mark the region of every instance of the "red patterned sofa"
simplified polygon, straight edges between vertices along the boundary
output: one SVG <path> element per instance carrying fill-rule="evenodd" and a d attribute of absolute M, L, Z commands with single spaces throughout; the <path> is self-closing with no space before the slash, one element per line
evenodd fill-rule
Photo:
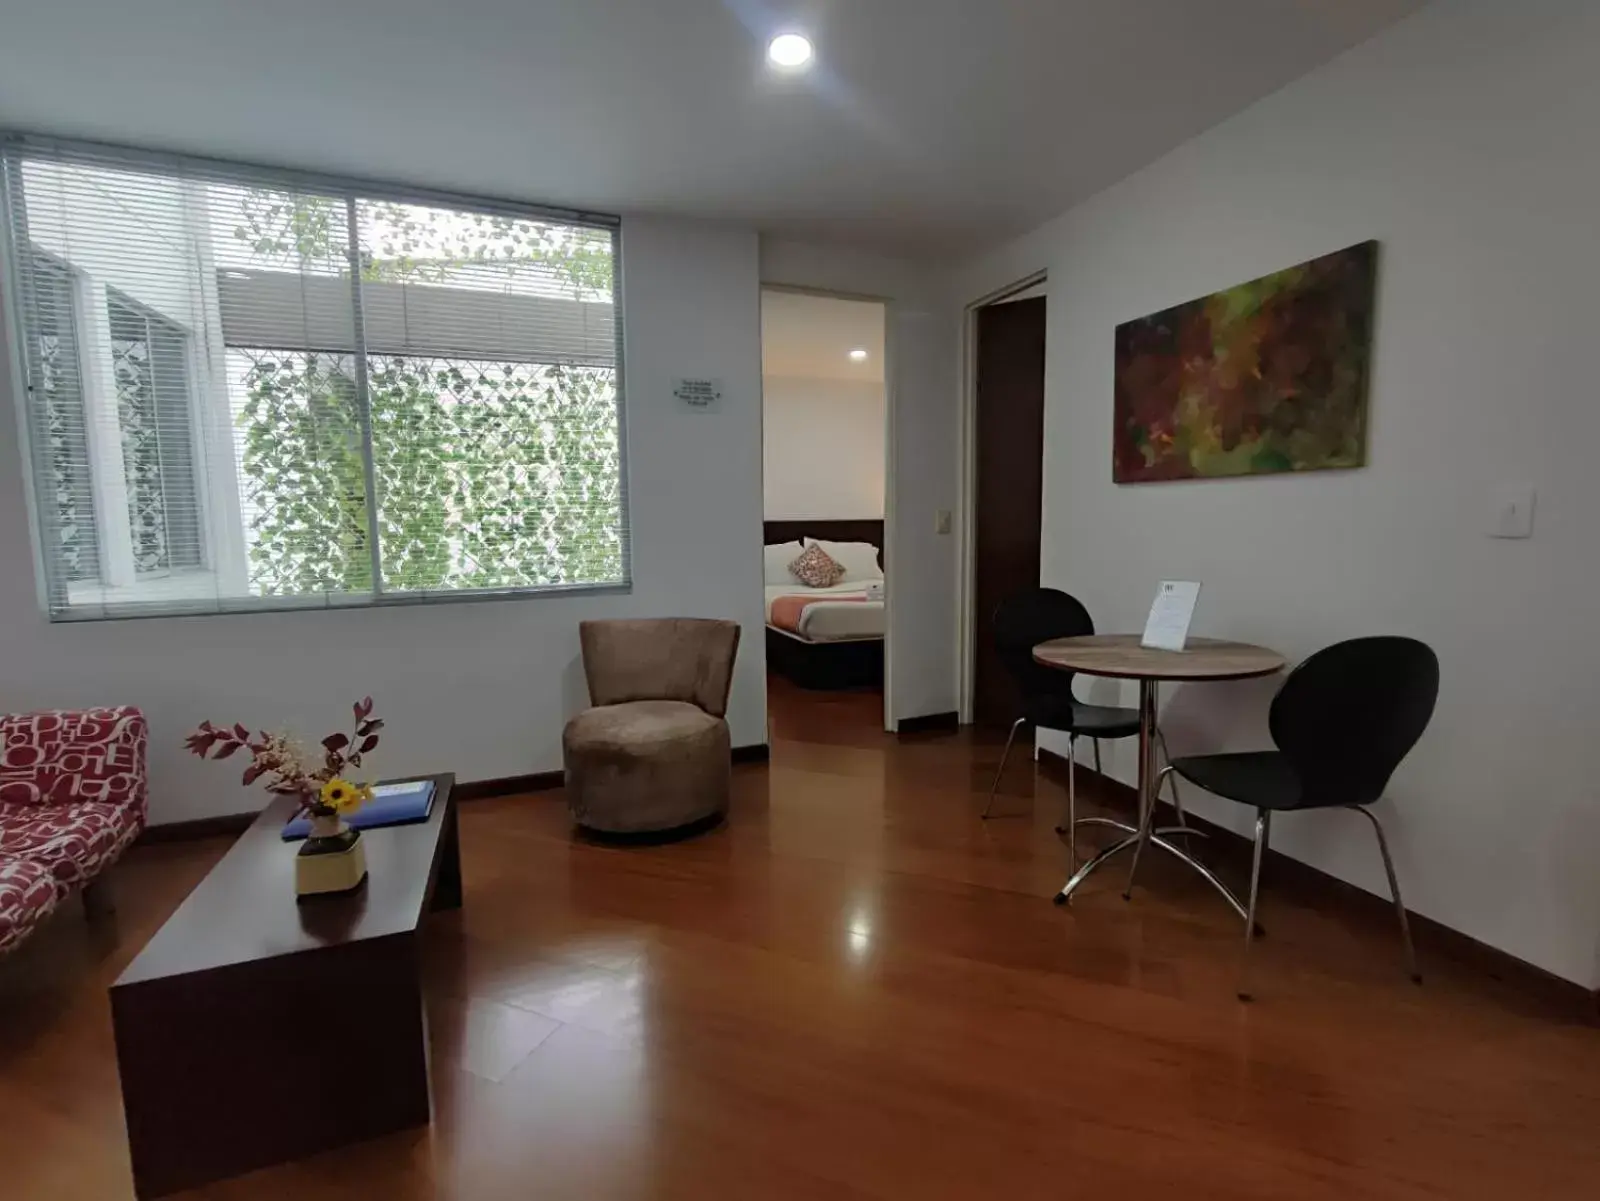
<path fill-rule="evenodd" d="M 146 769 L 147 725 L 139 709 L 123 707 L 71 712 L 44 712 L 0 717 L 0 955 L 12 948 L 75 889 L 90 886 L 120 855 L 146 825 Z"/>

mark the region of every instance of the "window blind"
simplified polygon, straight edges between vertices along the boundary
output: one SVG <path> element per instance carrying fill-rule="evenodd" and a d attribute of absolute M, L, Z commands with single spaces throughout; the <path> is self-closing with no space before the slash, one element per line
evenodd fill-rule
<path fill-rule="evenodd" d="M 20 331 L 25 411 L 44 592 L 51 617 L 66 619 L 478 598 L 627 585 L 629 558 L 616 283 L 619 257 L 618 223 L 610 218 L 13 136 L 1 142 L 11 298 Z"/>

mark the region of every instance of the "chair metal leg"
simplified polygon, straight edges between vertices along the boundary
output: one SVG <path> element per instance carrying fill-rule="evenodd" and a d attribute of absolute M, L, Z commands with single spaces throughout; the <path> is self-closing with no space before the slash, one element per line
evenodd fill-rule
<path fill-rule="evenodd" d="M 997 792 L 1009 754 L 1018 731 L 1026 722 L 1026 718 L 1019 718 L 1012 724 L 1004 750 L 992 784 L 986 805 L 981 816 L 983 820 L 987 820 L 990 816 Z"/>
<path fill-rule="evenodd" d="M 1103 775 L 1101 755 L 1101 739 L 1093 738 L 1095 770 L 1097 774 Z"/>
<path fill-rule="evenodd" d="M 1257 814 L 1256 829 L 1246 922 L 1244 950 L 1241 960 L 1238 983 L 1238 996 L 1241 1001 L 1253 1000 L 1249 982 L 1250 953 L 1256 929 L 1260 876 L 1262 864 L 1269 840 L 1271 812 L 1265 809 L 1259 809 Z"/>
<path fill-rule="evenodd" d="M 1384 831 L 1376 815 L 1364 806 L 1349 806 L 1355 811 L 1366 817 L 1371 823 L 1377 838 L 1400 928 L 1406 959 L 1408 973 L 1413 982 L 1421 985 L 1422 979 L 1409 926 L 1407 912 L 1403 903 L 1397 876 Z"/>
<path fill-rule="evenodd" d="M 1149 842 L 1154 824 L 1155 805 L 1153 801 L 1142 818 L 1124 896 L 1124 900 L 1131 900 L 1137 872 L 1144 850 Z M 1153 795 L 1159 796 L 1162 779 L 1172 772 L 1173 768 L 1165 767 L 1157 779 Z"/>

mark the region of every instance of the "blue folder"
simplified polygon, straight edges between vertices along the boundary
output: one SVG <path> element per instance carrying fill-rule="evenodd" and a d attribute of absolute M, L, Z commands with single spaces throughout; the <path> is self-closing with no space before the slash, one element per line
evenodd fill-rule
<path fill-rule="evenodd" d="M 428 819 L 435 790 L 432 779 L 377 785 L 369 802 L 344 819 L 351 829 L 366 829 L 423 822 Z M 310 832 L 310 819 L 302 815 L 293 819 L 283 827 L 282 840 L 291 841 L 306 838 Z"/>

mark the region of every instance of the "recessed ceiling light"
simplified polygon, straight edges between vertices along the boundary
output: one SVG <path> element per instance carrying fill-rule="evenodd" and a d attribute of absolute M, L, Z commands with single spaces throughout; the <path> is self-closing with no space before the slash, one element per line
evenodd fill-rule
<path fill-rule="evenodd" d="M 767 55 L 769 62 L 776 67 L 786 70 L 797 70 L 806 67 L 811 61 L 814 53 L 812 44 L 808 38 L 796 33 L 784 33 L 773 38 L 769 44 Z"/>
<path fill-rule="evenodd" d="M 867 350 L 859 348 L 849 351 L 849 358 L 853 361 L 858 362 L 862 362 L 867 360 L 869 356 Z"/>

